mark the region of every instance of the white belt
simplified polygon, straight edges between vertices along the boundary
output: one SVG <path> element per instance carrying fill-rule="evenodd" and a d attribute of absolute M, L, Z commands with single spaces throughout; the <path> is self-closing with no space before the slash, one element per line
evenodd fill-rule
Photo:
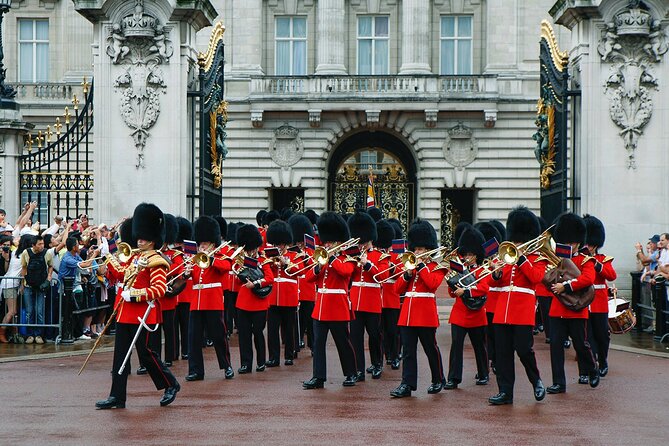
<path fill-rule="evenodd" d="M 276 283 L 290 283 L 297 284 L 297 280 L 288 278 L 284 278 L 278 277 L 279 278 L 275 278 L 274 281 Z"/>
<path fill-rule="evenodd" d="M 594 287 L 592 288 L 597 289 L 605 289 L 608 287 L 604 284 L 596 284 L 592 286 Z"/>
<path fill-rule="evenodd" d="M 499 292 L 503 291 L 503 288 L 501 287 L 489 287 L 489 291 L 495 292 Z"/>
<path fill-rule="evenodd" d="M 298 276 L 299 279 L 305 279 L 306 277 L 307 276 L 303 274 L 303 275 Z"/>
<path fill-rule="evenodd" d="M 404 297 L 418 297 L 435 298 L 435 293 L 423 292 L 406 292 Z"/>
<path fill-rule="evenodd" d="M 217 288 L 222 287 L 222 285 L 219 281 L 215 283 L 201 284 L 197 284 L 193 285 L 193 289 L 195 290 L 202 289 Z"/>
<path fill-rule="evenodd" d="M 535 291 L 534 290 L 522 287 L 514 286 L 507 286 L 505 287 L 501 287 L 498 291 L 505 292 L 511 292 L 511 291 L 535 295 Z M 492 290 L 492 288 L 489 289 Z"/>
<path fill-rule="evenodd" d="M 347 294 L 347 291 L 342 289 L 327 289 L 319 288 L 318 291 L 318 293 L 329 294 Z"/>
<path fill-rule="evenodd" d="M 353 283 L 352 281 L 352 286 L 363 287 L 375 288 L 379 288 L 382 286 L 381 285 L 377 283 L 359 282 L 354 281 Z"/>
<path fill-rule="evenodd" d="M 393 284 L 396 282 L 396 279 L 391 279 L 393 280 L 386 280 L 382 283 Z"/>

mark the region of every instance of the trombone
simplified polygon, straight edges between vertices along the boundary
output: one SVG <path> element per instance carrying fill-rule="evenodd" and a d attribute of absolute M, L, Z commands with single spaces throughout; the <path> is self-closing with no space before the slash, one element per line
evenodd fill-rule
<path fill-rule="evenodd" d="M 437 248 L 417 255 L 410 251 L 408 251 L 400 255 L 400 263 L 391 265 L 389 268 L 378 273 L 374 276 L 374 280 L 378 283 L 385 283 L 397 278 L 405 272 L 415 269 L 418 264 L 420 259 L 427 257 L 443 257 L 442 262 L 448 260 L 452 257 L 457 254 L 457 248 L 456 248 L 444 256 L 444 253 L 447 248 L 441 246 Z M 401 265 L 403 269 L 381 281 L 377 280 L 376 276 L 381 275 L 393 268 Z"/>
<path fill-rule="evenodd" d="M 344 242 L 336 245 L 328 249 L 322 246 L 316 247 L 312 256 L 314 263 L 306 266 L 294 272 L 286 274 L 290 277 L 298 275 L 318 265 L 323 266 L 328 262 L 329 257 L 335 253 L 335 252 L 347 249 L 355 245 L 359 244 L 360 238 L 352 238 Z"/>
<path fill-rule="evenodd" d="M 118 254 L 116 254 L 116 258 L 122 263 L 128 262 L 134 253 L 139 251 L 138 247 L 133 249 L 128 243 L 122 242 L 117 245 L 118 250 Z M 110 261 L 111 261 L 114 255 L 110 253 L 106 255 L 97 257 L 80 262 L 76 265 L 81 269 L 86 269 L 93 268 L 92 264 L 86 267 L 81 267 L 80 264 L 86 262 L 100 259 L 104 259 L 103 261 L 98 263 L 97 266 L 98 267 L 105 265 Z"/>

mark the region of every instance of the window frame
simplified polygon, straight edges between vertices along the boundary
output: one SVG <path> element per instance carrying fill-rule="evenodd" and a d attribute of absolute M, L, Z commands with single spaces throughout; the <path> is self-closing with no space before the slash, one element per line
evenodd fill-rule
<path fill-rule="evenodd" d="M 49 18 L 35 18 L 26 17 L 22 18 L 18 18 L 16 30 L 17 34 L 17 81 L 23 83 L 31 83 L 48 82 L 50 73 L 50 38 L 49 40 L 50 27 Z M 29 80 L 23 80 L 21 76 L 23 72 L 22 67 L 21 46 L 27 44 L 31 45 L 32 63 L 32 72 Z M 37 53 L 37 46 L 40 44 L 46 44 L 47 48 L 47 66 L 45 71 L 47 75 L 46 79 L 37 79 L 38 68 Z M 22 40 L 21 35 L 21 22 L 30 22 L 32 25 L 32 38 L 29 40 Z M 46 22 L 47 26 L 47 38 L 44 40 L 37 39 L 37 22 Z"/>
<path fill-rule="evenodd" d="M 304 15 L 275 15 L 274 26 L 274 73 L 278 76 L 306 76 L 308 73 L 307 65 L 308 59 L 308 37 L 309 33 L 308 28 L 308 16 Z M 290 69 L 290 74 L 278 74 L 278 42 L 289 42 L 290 46 L 290 59 L 289 63 Z M 295 41 L 305 42 L 304 59 L 304 73 L 300 74 L 294 74 L 294 43 Z M 286 18 L 290 19 L 290 37 L 278 37 L 277 34 L 278 28 L 277 23 L 279 19 L 284 19 Z M 305 25 L 305 37 L 294 38 L 294 19 L 297 18 L 304 19 Z"/>
<path fill-rule="evenodd" d="M 448 76 L 443 71 L 443 45 L 445 41 L 450 41 L 454 42 L 454 71 L 453 76 L 464 76 L 473 75 L 474 43 L 473 39 L 474 33 L 474 16 L 466 14 L 446 14 L 440 15 L 439 26 L 439 75 L 444 76 Z M 462 74 L 458 64 L 458 43 L 465 40 L 470 42 L 469 74 Z M 444 18 L 455 18 L 454 34 L 453 37 L 446 37 L 442 35 L 442 24 Z M 458 36 L 459 24 L 461 18 L 469 18 L 471 22 L 471 34 L 467 37 Z"/>
<path fill-rule="evenodd" d="M 390 74 L 390 49 L 391 23 L 389 15 L 378 14 L 372 15 L 367 14 L 363 15 L 358 15 L 356 23 L 356 74 L 363 76 L 386 76 Z M 372 40 L 372 49 L 370 65 L 372 73 L 366 74 L 360 74 L 360 40 Z M 388 68 L 386 73 L 375 73 L 376 43 L 379 40 L 383 40 L 387 41 L 386 58 L 386 64 Z M 376 18 L 379 17 L 386 18 L 388 23 L 388 35 L 384 37 L 379 37 L 375 36 L 376 26 Z M 372 27 L 371 36 L 365 36 L 361 37 L 359 34 L 360 30 L 360 18 L 372 18 Z"/>

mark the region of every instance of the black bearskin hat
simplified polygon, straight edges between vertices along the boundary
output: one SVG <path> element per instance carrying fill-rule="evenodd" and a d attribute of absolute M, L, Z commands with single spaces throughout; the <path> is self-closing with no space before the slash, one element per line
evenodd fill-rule
<path fill-rule="evenodd" d="M 266 234 L 267 242 L 275 246 L 282 245 L 291 245 L 293 242 L 292 232 L 290 226 L 284 221 L 280 220 L 276 220 L 270 224 L 268 228 Z"/>
<path fill-rule="evenodd" d="M 178 233 L 176 241 L 178 242 L 182 242 L 185 240 L 191 240 L 193 236 L 193 232 L 192 223 L 184 217 L 176 217 L 178 225 Z"/>
<path fill-rule="evenodd" d="M 365 243 L 370 241 L 374 242 L 377 238 L 377 230 L 376 223 L 372 217 L 367 213 L 363 211 L 355 211 L 357 212 L 348 219 L 348 227 L 352 238 L 360 238 L 360 243 Z"/>
<path fill-rule="evenodd" d="M 165 218 L 166 232 L 165 243 L 169 245 L 175 243 L 177 239 L 179 227 L 176 217 L 171 214 L 164 214 Z"/>
<path fill-rule="evenodd" d="M 376 207 L 371 207 L 367 209 L 367 213 L 372 217 L 375 222 L 377 222 L 382 219 L 383 219 L 383 214 L 381 210 Z"/>
<path fill-rule="evenodd" d="M 267 213 L 267 211 L 263 209 L 264 210 L 259 210 L 256 215 L 256 221 L 258 226 L 261 226 L 262 224 L 263 219 Z"/>
<path fill-rule="evenodd" d="M 395 228 L 386 220 L 382 219 L 376 223 L 377 233 L 377 239 L 375 243 L 374 241 L 374 246 L 384 249 L 390 248 L 392 245 L 392 241 L 395 237 Z"/>
<path fill-rule="evenodd" d="M 495 238 L 500 244 L 503 240 L 499 232 L 495 226 L 490 222 L 479 222 L 473 226 L 482 233 L 484 237 L 485 241 L 492 240 L 490 239 Z"/>
<path fill-rule="evenodd" d="M 605 229 L 603 223 L 596 217 L 591 215 L 585 214 L 583 218 L 585 222 L 586 226 L 586 244 L 591 246 L 602 247 L 605 241 Z"/>
<path fill-rule="evenodd" d="M 498 241 L 501 243 L 503 241 L 507 240 L 506 234 L 506 230 L 505 226 L 498 220 L 494 219 L 489 221 L 498 231 L 501 237 L 502 238 Z"/>
<path fill-rule="evenodd" d="M 317 223 L 320 239 L 322 243 L 331 242 L 342 242 L 346 241 L 350 238 L 348 225 L 347 225 L 345 220 L 337 213 L 330 211 L 326 211 L 318 218 Z"/>
<path fill-rule="evenodd" d="M 571 212 L 564 212 L 557 217 L 555 221 L 555 226 L 552 233 L 555 242 L 564 244 L 577 243 L 581 245 L 585 242 L 586 236 L 586 224 L 583 218 Z"/>
<path fill-rule="evenodd" d="M 239 227 L 237 223 L 232 222 L 228 224 L 226 238 L 227 242 L 228 241 L 233 245 L 237 245 L 236 239 L 236 235 L 238 227 Z"/>
<path fill-rule="evenodd" d="M 314 210 L 310 209 L 309 209 L 304 212 L 304 215 L 308 218 L 312 225 L 314 225 L 316 224 L 319 217 L 319 216 Z"/>
<path fill-rule="evenodd" d="M 246 252 L 252 251 L 258 248 L 263 244 L 263 240 L 261 235 L 257 227 L 253 225 L 245 224 L 245 225 L 238 227 L 236 237 L 238 246 L 244 246 Z"/>
<path fill-rule="evenodd" d="M 214 218 L 207 216 L 202 216 L 197 219 L 193 225 L 193 233 L 194 240 L 198 243 L 209 242 L 217 246 L 221 244 L 221 229 L 219 223 Z"/>
<path fill-rule="evenodd" d="M 137 244 L 136 239 L 133 238 L 132 233 L 132 224 L 133 218 L 131 217 L 123 221 L 119 229 L 119 234 L 122 242 L 129 244 L 132 248 L 136 248 Z"/>
<path fill-rule="evenodd" d="M 281 218 L 279 213 L 280 212 L 273 210 L 263 216 L 262 221 L 262 225 L 265 226 L 269 226 L 273 221 L 278 220 Z"/>
<path fill-rule="evenodd" d="M 133 214 L 132 229 L 132 236 L 134 240 L 145 240 L 154 242 L 154 249 L 160 249 L 164 243 L 166 230 L 165 225 L 165 219 L 162 211 L 156 205 L 147 203 L 141 203 L 135 209 Z"/>
<path fill-rule="evenodd" d="M 225 235 L 227 234 L 227 228 L 228 224 L 224 217 L 220 216 L 213 216 L 214 220 L 216 220 L 219 225 L 220 229 L 221 238 Z"/>
<path fill-rule="evenodd" d="M 460 221 L 457 225 L 454 231 L 454 240 L 456 244 L 465 230 L 473 227 L 471 223 L 464 221 Z"/>
<path fill-rule="evenodd" d="M 422 247 L 429 250 L 438 248 L 436 232 L 432 225 L 427 220 L 417 219 L 412 223 L 407 235 L 409 248 L 410 251 L 414 251 L 418 247 Z"/>
<path fill-rule="evenodd" d="M 305 215 L 299 214 L 291 216 L 288 222 L 291 229 L 293 241 L 295 243 L 300 243 L 304 241 L 304 235 L 307 234 L 313 237 L 313 225 L 309 219 Z"/>
<path fill-rule="evenodd" d="M 541 216 L 537 216 L 538 220 L 539 220 L 541 233 L 545 232 L 548 228 L 548 224 L 545 219 Z"/>
<path fill-rule="evenodd" d="M 285 222 L 287 222 L 291 216 L 295 214 L 295 213 L 291 208 L 287 207 L 281 210 L 280 217 L 282 218 L 279 218 Z"/>
<path fill-rule="evenodd" d="M 481 264 L 485 257 L 483 246 L 482 246 L 486 241 L 482 232 L 472 226 L 464 230 L 458 241 L 458 254 L 463 255 L 471 253 L 476 255 L 477 263 Z"/>
<path fill-rule="evenodd" d="M 393 227 L 395 231 L 395 239 L 402 239 L 403 237 L 403 228 L 402 224 L 398 219 L 394 218 L 389 218 L 391 219 L 387 219 L 387 220 Z"/>
<path fill-rule="evenodd" d="M 539 221 L 534 213 L 526 207 L 521 205 L 511 210 L 507 217 L 506 238 L 508 241 L 521 243 L 526 242 L 535 238 L 541 233 L 541 230 Z"/>

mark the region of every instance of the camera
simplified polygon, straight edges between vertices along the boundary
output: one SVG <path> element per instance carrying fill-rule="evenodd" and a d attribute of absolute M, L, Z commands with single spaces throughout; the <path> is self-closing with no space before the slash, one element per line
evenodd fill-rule
<path fill-rule="evenodd" d="M 8 246 L 2 246 L 2 251 L 6 253 L 10 252 L 10 247 Z"/>

